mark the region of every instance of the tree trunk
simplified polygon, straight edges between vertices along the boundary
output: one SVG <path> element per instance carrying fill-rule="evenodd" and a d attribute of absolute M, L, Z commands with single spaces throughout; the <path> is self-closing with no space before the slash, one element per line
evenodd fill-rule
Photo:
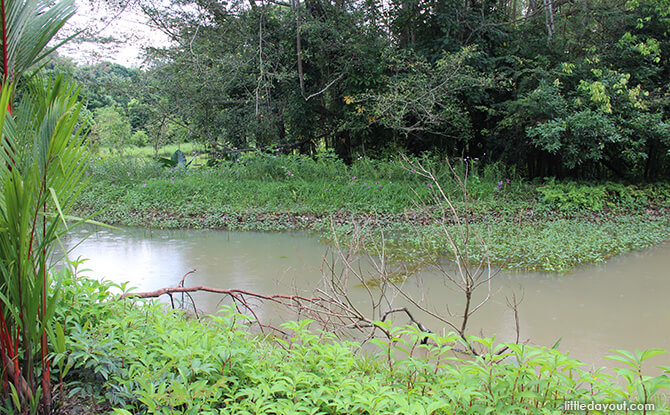
<path fill-rule="evenodd" d="M 303 68 L 302 53 L 301 30 L 300 14 L 299 5 L 299 0 L 293 0 L 293 7 L 296 18 L 296 41 L 297 63 L 299 79 L 299 84 L 301 92 L 304 97 L 305 94 L 304 77 Z"/>

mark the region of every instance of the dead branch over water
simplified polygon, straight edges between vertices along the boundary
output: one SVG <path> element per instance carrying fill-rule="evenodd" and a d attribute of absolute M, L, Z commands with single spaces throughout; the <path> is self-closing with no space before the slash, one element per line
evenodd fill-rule
<path fill-rule="evenodd" d="M 315 321 L 323 329 L 338 335 L 354 330 L 364 334 L 367 340 L 374 338 L 379 330 L 386 338 L 392 335 L 382 324 L 393 315 L 403 315 L 422 332 L 426 334 L 434 332 L 420 318 L 429 318 L 452 330 L 466 343 L 469 353 L 478 354 L 468 340 L 470 318 L 493 297 L 491 282 L 498 272 L 491 265 L 485 240 L 470 224 L 468 220 L 467 163 L 462 178 L 452 165 L 448 164 L 453 174 L 452 180 L 460 191 L 465 208 L 458 209 L 434 174 L 417 161 L 406 163 L 407 170 L 424 177 L 433 190 L 433 208 L 423 208 L 424 214 L 431 215 L 449 248 L 445 255 L 454 259 L 448 264 L 437 262 L 429 264 L 444 283 L 462 294 L 461 312 L 453 312 L 449 304 L 441 305 L 447 313 L 438 311 L 425 302 L 423 282 L 419 279 L 421 294 L 414 294 L 405 286 L 408 279 L 413 278 L 416 270 L 402 263 L 392 263 L 387 257 L 387 237 L 374 218 L 362 225 L 357 224 L 344 236 L 338 234 L 335 225 L 331 223 L 333 242 L 321 260 L 321 282 L 311 295 L 264 294 L 235 288 L 227 289 L 210 287 L 202 285 L 184 286 L 185 278 L 196 270 L 190 271 L 181 278 L 178 286 L 143 292 L 122 294 L 121 298 L 156 298 L 168 294 L 174 309 L 173 294 L 189 295 L 195 309 L 195 302 L 189 293 L 206 292 L 228 296 L 239 313 L 249 313 L 262 332 L 265 328 L 286 334 L 281 329 L 261 320 L 255 310 L 251 300 L 277 304 Z M 514 315 L 517 343 L 519 339 L 519 298 L 515 296 L 507 302 Z M 485 254 L 477 261 L 472 261 L 469 249 L 474 244 L 480 244 Z M 360 296 L 361 290 L 366 298 L 364 304 L 354 300 L 353 290 Z M 483 299 L 476 301 L 474 294 L 483 290 Z M 426 202 L 417 200 L 417 207 L 427 206 Z"/>

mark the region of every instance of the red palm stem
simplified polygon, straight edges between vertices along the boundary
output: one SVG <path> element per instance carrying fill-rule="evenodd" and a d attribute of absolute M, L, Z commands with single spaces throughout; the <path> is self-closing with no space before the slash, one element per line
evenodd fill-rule
<path fill-rule="evenodd" d="M 3 45 L 3 72 L 4 74 L 3 81 L 6 81 L 9 76 L 8 59 L 7 37 L 6 16 L 5 4 L 5 0 L 0 0 L 1 4 L 2 24 L 2 31 L 3 39 L 2 37 Z M 10 111 L 11 114 L 11 108 Z"/>

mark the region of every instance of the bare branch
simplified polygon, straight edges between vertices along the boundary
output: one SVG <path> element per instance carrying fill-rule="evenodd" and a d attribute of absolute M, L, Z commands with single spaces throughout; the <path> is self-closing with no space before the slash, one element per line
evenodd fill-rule
<path fill-rule="evenodd" d="M 308 100 L 312 98 L 322 94 L 323 93 L 327 90 L 335 83 L 341 79 L 342 79 L 343 75 L 344 74 L 340 74 L 338 77 L 333 80 L 328 84 L 323 89 L 318 92 L 312 94 L 305 98 L 305 101 L 310 101 Z"/>

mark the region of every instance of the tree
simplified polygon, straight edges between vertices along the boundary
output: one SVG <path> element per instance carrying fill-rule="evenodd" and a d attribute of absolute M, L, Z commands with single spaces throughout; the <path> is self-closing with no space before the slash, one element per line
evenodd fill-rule
<path fill-rule="evenodd" d="M 327 0 L 230 2 L 176 1 L 157 7 L 155 2 L 140 2 L 148 16 L 172 38 L 173 46 L 149 51 L 151 65 L 146 73 L 147 92 L 142 102 L 184 128 L 207 145 L 215 158 L 237 149 L 313 153 L 318 148 L 332 149 L 347 162 L 356 154 L 383 155 L 400 150 L 415 152 L 428 151 L 458 156 L 483 157 L 512 164 L 531 177 L 553 176 L 644 178 L 668 177 L 666 124 L 668 119 L 670 66 L 669 17 L 665 0 L 639 0 L 623 2 L 612 0 L 500 0 L 490 1 L 446 0 L 343 1 Z M 593 99 L 600 91 L 611 100 L 611 112 L 604 112 Z M 626 85 L 616 90 L 622 77 L 629 77 Z M 640 119 L 652 124 L 652 129 L 643 129 Z M 640 94 L 636 99 L 624 99 L 624 94 Z M 571 74 L 564 72 L 565 66 L 575 69 Z M 625 165 L 617 171 L 611 167 Z"/>
<path fill-rule="evenodd" d="M 667 78 L 668 60 L 662 52 L 664 45 L 668 45 L 667 30 L 670 21 L 648 2 L 598 2 L 586 0 L 572 4 L 556 3 L 554 19 L 556 28 L 550 43 L 540 41 L 546 34 L 539 30 L 543 22 L 530 21 L 517 28 L 520 34 L 509 47 L 516 55 L 505 64 L 504 73 L 510 81 L 500 103 L 490 105 L 493 124 L 488 137 L 488 144 L 500 158 L 509 162 L 523 160 L 529 176 L 611 177 L 631 179 L 667 177 L 668 111 Z"/>
<path fill-rule="evenodd" d="M 95 109 L 94 116 L 94 123 L 92 127 L 91 136 L 92 141 L 97 145 L 103 145 L 122 153 L 124 147 L 130 144 L 131 130 L 131 126 L 127 117 L 121 113 L 114 107 L 109 106 Z"/>
<path fill-rule="evenodd" d="M 473 126 L 462 96 L 466 93 L 471 94 L 477 90 L 493 86 L 493 79 L 480 72 L 469 63 L 477 55 L 473 48 L 465 48 L 456 53 L 446 54 L 432 64 L 411 54 L 404 57 L 399 57 L 389 69 L 389 74 L 383 78 L 383 88 L 363 94 L 353 98 L 344 98 L 347 103 L 355 106 L 357 112 L 367 119 L 369 123 L 379 123 L 403 140 L 402 147 L 417 153 L 424 151 L 440 151 L 458 154 L 463 152 L 473 134 Z"/>
<path fill-rule="evenodd" d="M 374 28 L 365 26 L 365 14 L 342 4 L 309 1 L 287 4 L 260 3 L 254 7 L 232 6 L 228 9 L 214 3 L 195 3 L 188 13 L 175 8 L 167 10 L 145 9 L 173 38 L 176 46 L 153 51 L 152 70 L 161 81 L 155 84 L 159 95 L 168 97 L 169 107 L 164 109 L 173 117 L 180 120 L 211 146 L 213 152 L 230 147 L 278 148 L 282 151 L 298 150 L 303 153 L 311 153 L 319 142 L 336 149 L 341 156 L 350 157 L 353 143 L 360 133 L 341 121 L 351 109 L 344 104 L 343 96 L 361 92 L 375 84 L 380 74 L 382 51 L 387 44 Z"/>

